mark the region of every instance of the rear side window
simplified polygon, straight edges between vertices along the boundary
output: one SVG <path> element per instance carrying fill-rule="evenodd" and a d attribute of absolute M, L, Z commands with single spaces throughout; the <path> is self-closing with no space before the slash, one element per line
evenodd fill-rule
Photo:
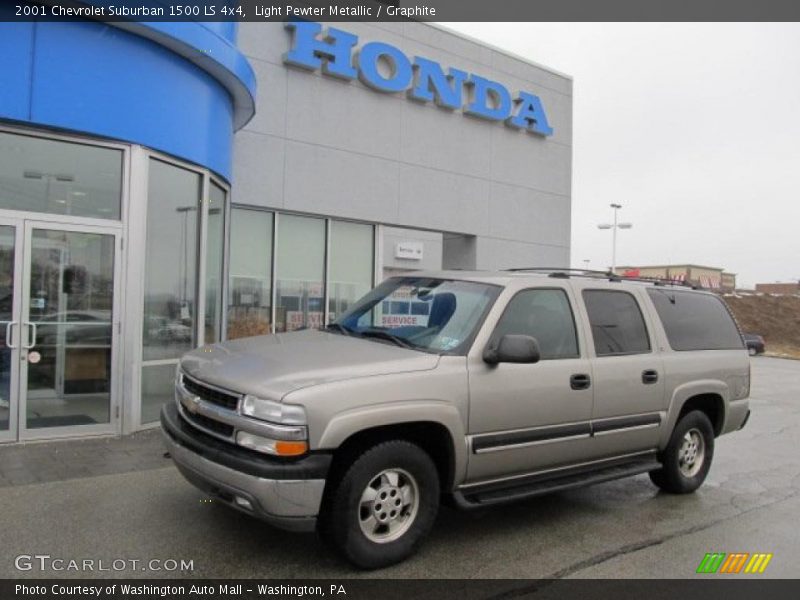
<path fill-rule="evenodd" d="M 650 352 L 650 341 L 642 314 L 636 299 L 628 292 L 604 290 L 584 290 L 583 296 L 589 317 L 596 355 L 601 356 Z"/>
<path fill-rule="evenodd" d="M 671 348 L 676 351 L 705 350 L 742 349 L 743 343 L 737 326 L 722 300 L 715 295 L 674 290 L 648 289 L 648 293 L 662 322 Z"/>
<path fill-rule="evenodd" d="M 496 327 L 493 337 L 496 341 L 505 334 L 526 335 L 536 338 L 543 359 L 571 358 L 579 356 L 575 324 L 568 298 L 562 290 L 554 289 L 532 289 L 519 292 L 510 301 Z"/>

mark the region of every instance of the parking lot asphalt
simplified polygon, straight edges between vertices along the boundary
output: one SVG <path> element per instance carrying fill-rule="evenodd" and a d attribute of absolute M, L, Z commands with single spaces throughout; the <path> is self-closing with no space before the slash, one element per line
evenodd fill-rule
<path fill-rule="evenodd" d="M 694 495 L 675 496 L 659 493 L 645 475 L 475 512 L 460 512 L 443 507 L 431 536 L 414 558 L 380 572 L 357 572 L 320 543 L 314 535 L 283 532 L 207 500 L 203 494 L 185 482 L 168 460 L 160 467 L 120 473 L 0 487 L 0 577 L 106 577 L 297 578 L 381 577 L 404 578 L 506 578 L 585 577 L 676 578 L 697 577 L 695 571 L 706 552 L 768 552 L 774 555 L 762 577 L 800 578 L 800 539 L 796 534 L 800 510 L 800 361 L 756 358 L 753 362 L 752 415 L 746 429 L 718 439 L 712 469 L 704 486 Z M 14 557 L 35 554 L 74 560 L 94 559 L 95 572 L 39 570 L 18 571 Z M 113 560 L 189 560 L 194 564 L 191 572 L 143 571 L 140 562 L 121 571 L 98 571 L 100 558 L 108 568 Z"/>

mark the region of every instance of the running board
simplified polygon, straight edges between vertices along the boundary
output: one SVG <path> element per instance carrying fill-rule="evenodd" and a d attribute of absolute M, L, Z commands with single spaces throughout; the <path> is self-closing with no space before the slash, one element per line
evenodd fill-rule
<path fill-rule="evenodd" d="M 453 495 L 455 503 L 461 508 L 470 509 L 518 500 L 570 489 L 587 486 L 640 474 L 659 469 L 663 466 L 652 455 L 637 460 L 613 463 L 590 470 L 582 469 L 574 469 L 528 477 L 514 481 L 500 482 L 476 486 L 470 489 L 458 490 Z"/>

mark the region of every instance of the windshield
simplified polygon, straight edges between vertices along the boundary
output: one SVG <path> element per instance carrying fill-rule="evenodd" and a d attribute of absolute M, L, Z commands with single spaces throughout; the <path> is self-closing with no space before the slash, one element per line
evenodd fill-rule
<path fill-rule="evenodd" d="M 347 334 L 391 343 L 416 349 L 439 353 L 458 353 L 466 349 L 482 319 L 500 291 L 500 287 L 479 283 L 418 277 L 399 277 L 386 280 L 366 295 L 331 325 L 331 329 Z"/>

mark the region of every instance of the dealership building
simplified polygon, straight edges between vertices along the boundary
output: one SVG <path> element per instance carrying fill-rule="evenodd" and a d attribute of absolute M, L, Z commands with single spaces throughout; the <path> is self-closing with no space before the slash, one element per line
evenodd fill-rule
<path fill-rule="evenodd" d="M 160 406 L 171 397 L 176 362 L 189 349 L 228 338 L 284 332 L 327 324 L 383 277 L 420 269 L 480 269 L 570 265 L 572 80 L 563 74 L 429 24 L 405 23 L 105 23 L 86 20 L 69 22 L 0 23 L 0 305 L 0 442 L 127 433 L 156 425 Z M 394 313 L 415 310 L 399 302 Z"/>

